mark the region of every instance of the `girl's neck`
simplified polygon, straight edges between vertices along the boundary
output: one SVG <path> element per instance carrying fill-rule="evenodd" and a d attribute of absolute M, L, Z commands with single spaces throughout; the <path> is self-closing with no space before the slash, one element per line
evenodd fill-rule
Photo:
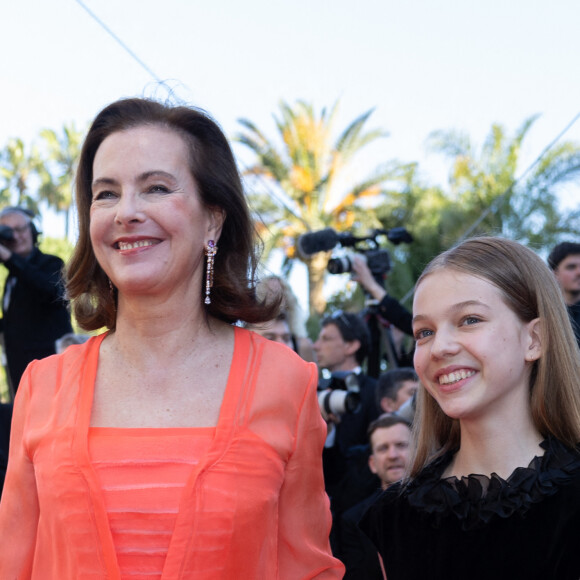
<path fill-rule="evenodd" d="M 494 473 L 506 480 L 517 467 L 527 467 L 534 457 L 543 454 L 543 450 L 539 445 L 543 439 L 533 424 L 531 420 L 516 425 L 514 422 L 501 425 L 498 429 L 498 425 L 483 426 L 462 422 L 461 427 L 461 441 L 460 448 L 447 468 L 443 477 L 454 476 L 459 477 L 474 474 L 479 474 L 489 476 Z"/>

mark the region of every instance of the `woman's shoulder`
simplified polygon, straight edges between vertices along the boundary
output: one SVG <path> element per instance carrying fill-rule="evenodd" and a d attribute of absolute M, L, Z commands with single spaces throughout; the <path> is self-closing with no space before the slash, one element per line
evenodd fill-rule
<path fill-rule="evenodd" d="M 278 373 L 282 376 L 286 373 L 294 373 L 310 375 L 313 371 L 317 371 L 317 367 L 314 363 L 305 361 L 294 351 L 287 346 L 268 339 L 250 330 L 244 329 L 238 329 L 246 334 L 254 350 L 260 358 L 260 364 L 265 368 L 274 368 L 278 367 Z"/>
<path fill-rule="evenodd" d="M 51 378 L 77 376 L 88 360 L 94 359 L 95 365 L 98 358 L 98 354 L 100 345 L 106 333 L 92 337 L 82 344 L 73 344 L 65 348 L 63 352 L 42 359 L 36 360 L 30 363 L 23 377 L 23 381 L 26 379 L 36 387 L 38 384 L 47 385 L 51 383 Z"/>
<path fill-rule="evenodd" d="M 239 337 L 243 340 L 247 340 L 250 346 L 249 351 L 249 360 L 254 368 L 253 375 L 256 380 L 257 392 L 263 402 L 268 401 L 272 404 L 285 404 L 300 405 L 309 392 L 315 391 L 318 380 L 318 370 L 315 364 L 303 360 L 289 347 L 267 339 L 251 331 L 240 329 L 244 334 Z"/>

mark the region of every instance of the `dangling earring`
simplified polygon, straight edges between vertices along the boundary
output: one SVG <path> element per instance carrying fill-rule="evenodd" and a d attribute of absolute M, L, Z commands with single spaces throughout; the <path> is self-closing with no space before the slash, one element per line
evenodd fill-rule
<path fill-rule="evenodd" d="M 210 294 L 211 287 L 213 286 L 214 266 L 214 258 L 217 252 L 218 248 L 213 240 L 209 240 L 208 244 L 205 247 L 205 255 L 207 259 L 206 270 L 205 297 L 204 301 L 207 306 L 211 303 Z"/>

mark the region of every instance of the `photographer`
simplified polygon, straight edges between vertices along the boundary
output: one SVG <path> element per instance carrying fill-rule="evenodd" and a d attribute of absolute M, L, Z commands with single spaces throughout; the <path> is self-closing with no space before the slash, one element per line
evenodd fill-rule
<path fill-rule="evenodd" d="M 0 321 L 0 330 L 3 335 L 9 382 L 12 392 L 16 392 L 21 376 L 30 361 L 55 354 L 55 341 L 66 333 L 73 332 L 62 285 L 61 272 L 64 263 L 60 258 L 42 253 L 37 247 L 38 233 L 32 221 L 33 214 L 24 208 L 16 207 L 7 207 L 0 212 L 0 260 L 8 271 L 2 302 L 3 317 Z"/>
<path fill-rule="evenodd" d="M 367 357 L 370 339 L 368 328 L 362 318 L 357 314 L 338 311 L 323 319 L 321 329 L 318 338 L 314 344 L 314 350 L 317 356 L 319 368 L 326 369 L 332 373 L 340 371 L 350 371 L 357 376 L 361 405 L 360 409 L 354 413 L 346 413 L 340 417 L 335 418 L 330 429 L 330 434 L 334 443 L 326 447 L 336 445 L 343 454 L 352 446 L 366 443 L 366 431 L 370 422 L 380 415 L 375 396 L 376 380 L 363 374 L 361 367 Z"/>
<path fill-rule="evenodd" d="M 412 366 L 412 352 L 406 352 L 404 345 L 404 335 L 413 336 L 412 327 L 412 313 L 408 310 L 397 300 L 389 295 L 385 287 L 378 282 L 376 276 L 371 271 L 364 256 L 359 254 L 355 254 L 351 257 L 352 271 L 352 280 L 359 283 L 366 293 L 377 302 L 376 311 L 383 325 L 391 326 L 390 339 L 393 356 L 393 362 L 395 366 Z"/>
<path fill-rule="evenodd" d="M 389 295 L 384 287 L 379 284 L 371 272 L 364 257 L 358 254 L 354 254 L 351 258 L 353 272 L 352 279 L 360 284 L 368 294 L 378 302 L 378 310 L 380 315 L 404 333 L 410 336 L 413 336 L 412 325 L 412 314 L 394 298 Z"/>
<path fill-rule="evenodd" d="M 340 517 L 344 511 L 369 495 L 376 486 L 376 479 L 366 467 L 366 458 L 356 451 L 367 443 L 367 430 L 370 423 L 378 417 L 380 411 L 376 401 L 376 380 L 364 374 L 361 369 L 369 351 L 370 341 L 369 331 L 363 319 L 357 314 L 338 311 L 323 319 L 319 335 L 314 345 L 319 367 L 344 376 L 348 370 L 357 377 L 360 400 L 360 407 L 354 412 L 346 412 L 338 416 L 330 415 L 329 432 L 323 453 L 323 465 L 326 490 L 330 498 L 333 523 L 330 539 L 334 554 L 338 554 L 340 550 L 338 543 Z M 321 383 L 326 386 L 324 379 Z"/>

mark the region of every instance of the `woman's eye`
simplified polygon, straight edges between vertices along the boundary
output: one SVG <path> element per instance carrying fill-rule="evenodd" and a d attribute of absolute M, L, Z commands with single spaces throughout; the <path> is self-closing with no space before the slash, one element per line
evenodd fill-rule
<path fill-rule="evenodd" d="M 149 187 L 148 191 L 152 193 L 168 193 L 170 190 L 166 186 L 162 185 L 154 185 L 150 187 Z"/>
<path fill-rule="evenodd" d="M 104 190 L 106 191 L 102 191 L 96 192 L 93 196 L 93 201 L 102 200 L 114 199 L 117 195 L 113 192 Z"/>
<path fill-rule="evenodd" d="M 463 323 L 466 325 L 472 325 L 477 323 L 481 321 L 481 319 L 477 317 L 473 316 L 469 316 L 465 318 L 464 317 Z"/>

